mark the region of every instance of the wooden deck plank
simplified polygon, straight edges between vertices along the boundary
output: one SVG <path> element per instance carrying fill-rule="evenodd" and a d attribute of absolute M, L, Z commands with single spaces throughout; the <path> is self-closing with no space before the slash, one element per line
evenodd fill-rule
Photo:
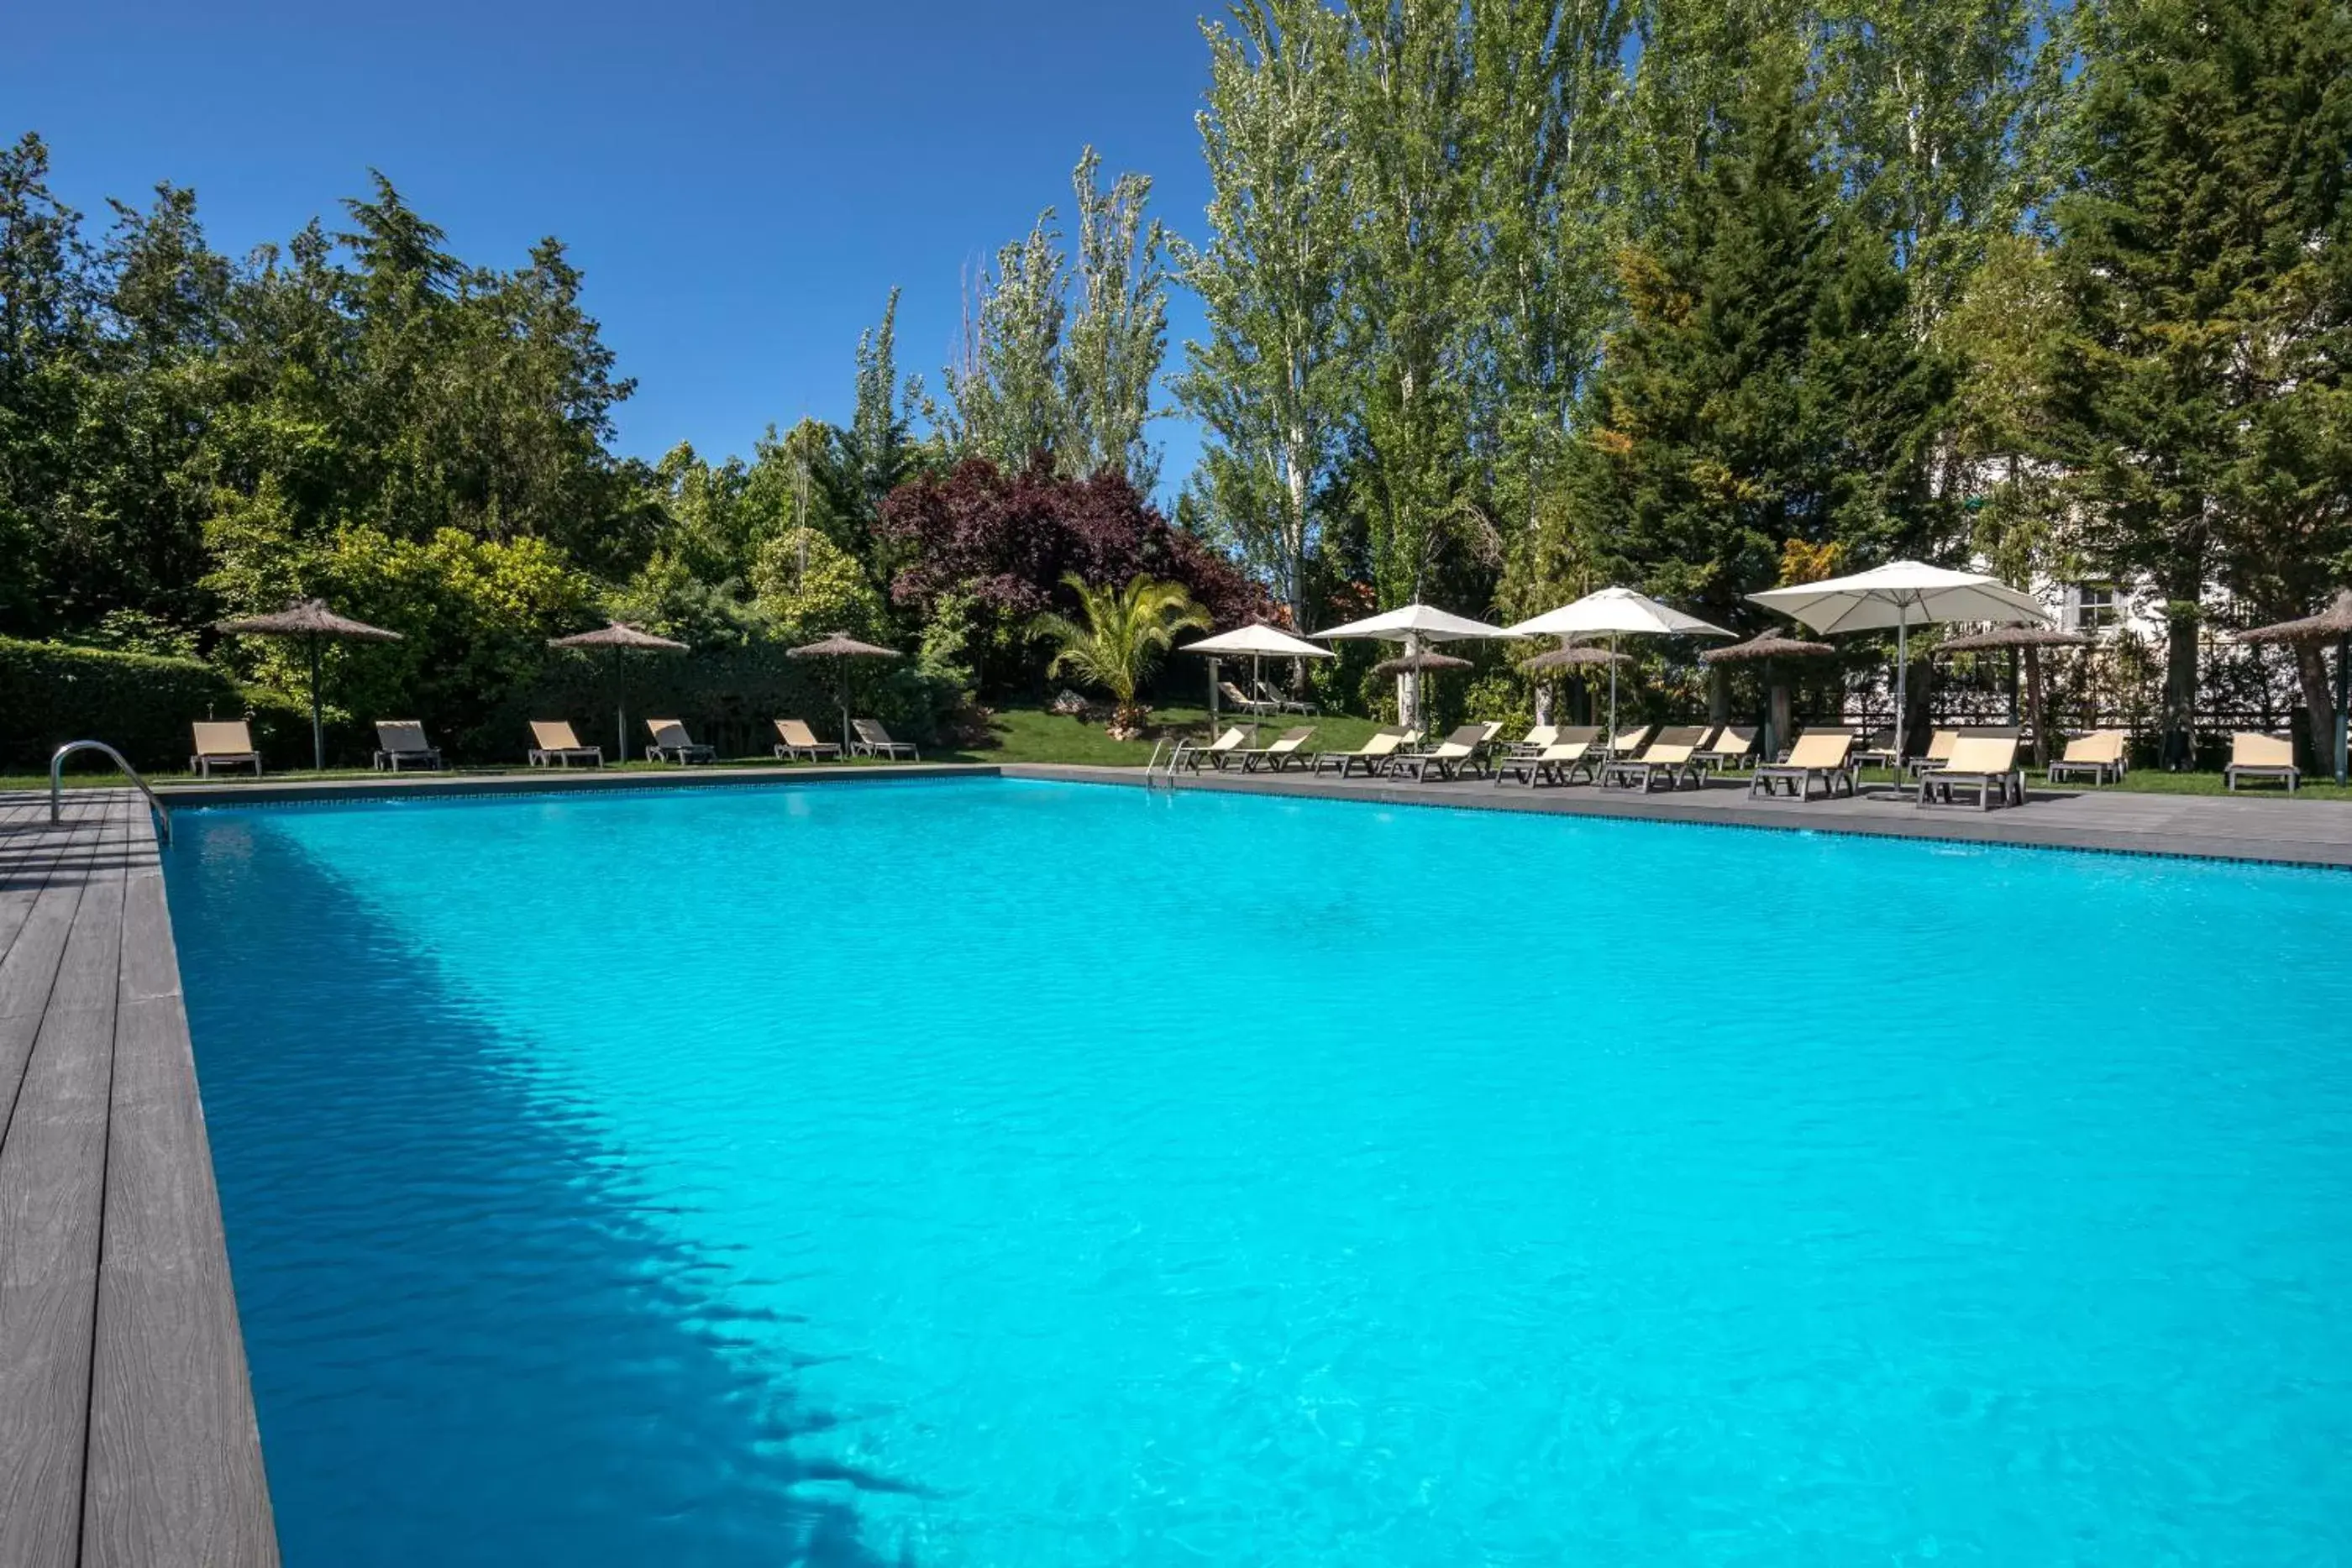
<path fill-rule="evenodd" d="M 82 1562 L 93 1568 L 257 1568 L 278 1562 L 259 1444 L 184 1011 L 176 996 L 126 997 L 119 1019 L 93 1376 Z"/>
<path fill-rule="evenodd" d="M 76 824 L 62 835 L 47 862 L 41 868 L 42 881 L 25 920 L 0 962 L 0 1017 L 38 1012 L 47 1007 L 58 966 L 78 907 L 88 868 L 98 852 L 100 824 L 88 821 Z"/>
<path fill-rule="evenodd" d="M 78 1561 L 115 1013 L 110 1007 L 46 1013 L 0 1158 L 0 1563 L 14 1568 L 69 1568 Z"/>

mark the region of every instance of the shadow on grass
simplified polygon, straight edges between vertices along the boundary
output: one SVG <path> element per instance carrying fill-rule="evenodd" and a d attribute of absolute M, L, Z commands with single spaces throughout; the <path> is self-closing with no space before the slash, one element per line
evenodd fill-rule
<path fill-rule="evenodd" d="M 857 1498 L 908 1484 L 803 1459 L 794 1442 L 835 1422 L 797 1399 L 773 1319 L 753 1321 L 707 1287 L 718 1265 L 645 1222 L 671 1195 L 631 1188 L 623 1165 L 600 1140 L 592 1107 L 563 1105 L 504 1066 L 510 1050 L 493 1024 L 437 990 L 433 971 L 283 841 L 234 820 L 193 824 L 172 862 L 170 894 L 274 1505 L 287 1562 L 349 1564 L 782 1565 L 870 1568 L 887 1561 L 863 1539 Z"/>

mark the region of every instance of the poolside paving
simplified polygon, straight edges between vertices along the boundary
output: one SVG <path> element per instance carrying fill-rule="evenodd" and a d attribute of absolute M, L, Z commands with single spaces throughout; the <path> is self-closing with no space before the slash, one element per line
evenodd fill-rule
<path fill-rule="evenodd" d="M 140 796 L 127 789 L 71 791 L 60 823 L 49 823 L 46 796 L 0 793 L 0 1564 L 16 1568 L 274 1565 L 278 1559 L 152 818 Z"/>
<path fill-rule="evenodd" d="M 1744 775 L 1721 776 L 1701 788 L 1651 793 L 1585 784 L 1536 789 L 1480 779 L 1427 782 L 1258 771 L 1228 771 L 1181 775 L 1177 788 L 1310 798 L 1675 821 L 1789 831 L 1811 831 L 2352 868 L 2352 802 L 2263 796 L 2177 795 L 2134 791 L 2031 789 L 2026 804 L 1986 812 L 1968 805 L 1919 807 L 1890 788 L 1869 789 L 1854 799 L 1750 799 Z M 1003 775 L 1141 784 L 1135 769 L 1007 764 Z"/>

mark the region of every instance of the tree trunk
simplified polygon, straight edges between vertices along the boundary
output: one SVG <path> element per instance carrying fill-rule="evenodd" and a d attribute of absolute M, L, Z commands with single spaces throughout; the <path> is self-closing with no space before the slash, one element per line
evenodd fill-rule
<path fill-rule="evenodd" d="M 1727 670 L 1720 664 L 1710 664 L 1707 669 L 1707 698 L 1708 722 L 1718 726 L 1727 722 L 1730 716 L 1730 696 Z"/>
<path fill-rule="evenodd" d="M 1765 760 L 1777 760 L 1777 749 L 1790 745 L 1793 737 L 1792 707 L 1790 686 L 1776 679 L 1770 686 L 1769 707 L 1769 727 L 1770 733 L 1765 751 Z"/>
<path fill-rule="evenodd" d="M 1553 694 L 1552 684 L 1548 680 L 1537 682 L 1534 688 L 1534 723 L 1539 726 L 1552 724 Z"/>
<path fill-rule="evenodd" d="M 2161 724 L 2162 733 L 2161 763 L 2168 770 L 2183 771 L 2193 766 L 2193 735 L 2198 693 L 2200 618 L 2193 601 L 2174 600 L 2168 606 L 2168 638 Z"/>
<path fill-rule="evenodd" d="M 2326 645 L 2316 642 L 2300 642 L 2292 645 L 2297 676 L 2310 717 L 2310 738 L 2315 772 L 2335 777 L 2335 706 L 2326 658 Z"/>
<path fill-rule="evenodd" d="M 2022 650 L 2027 688 L 2026 698 L 2028 717 L 2032 737 L 2032 754 L 2037 769 L 2048 767 L 2052 748 L 2048 731 L 2046 700 L 2043 674 L 2038 648 L 2029 646 Z M 2014 713 L 2014 701 L 2012 697 L 2012 716 Z"/>

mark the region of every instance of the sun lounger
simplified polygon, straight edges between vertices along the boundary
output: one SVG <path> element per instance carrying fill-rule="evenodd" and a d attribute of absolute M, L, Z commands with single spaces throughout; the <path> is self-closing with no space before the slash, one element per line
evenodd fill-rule
<path fill-rule="evenodd" d="M 1938 730 L 1933 732 L 1927 751 L 1922 756 L 1908 759 L 1906 766 L 1915 779 L 1923 773 L 1938 769 L 1948 762 L 1952 750 L 1959 739 L 1958 730 Z"/>
<path fill-rule="evenodd" d="M 1639 789 L 1646 795 L 1655 781 L 1663 778 L 1670 789 L 1686 782 L 1696 789 L 1701 781 L 1701 768 L 1696 758 L 1698 750 L 1709 738 L 1709 731 L 1705 726 L 1663 728 L 1650 744 L 1636 757 L 1613 758 L 1602 769 L 1601 784 Z"/>
<path fill-rule="evenodd" d="M 2126 752 L 2128 737 L 2125 731 L 2103 730 L 2069 741 L 2062 757 L 2049 764 L 2046 781 L 2054 784 L 2065 779 L 2088 775 L 2095 785 L 2103 785 L 2122 779 L 2126 768 Z"/>
<path fill-rule="evenodd" d="M 2300 781 L 2300 769 L 2294 764 L 2292 741 L 2289 737 L 2252 732 L 2233 734 L 2231 759 L 2225 768 L 2225 788 L 2234 793 L 2242 779 L 2284 781 L 2288 793 L 2293 795 Z"/>
<path fill-rule="evenodd" d="M 1276 703 L 1249 696 L 1231 681 L 1221 681 L 1218 687 L 1226 706 L 1242 713 L 1254 715 L 1279 712 Z"/>
<path fill-rule="evenodd" d="M 1655 732 L 1656 726 L 1643 725 L 1620 731 L 1599 747 L 1602 763 L 1639 755 Z"/>
<path fill-rule="evenodd" d="M 1554 741 L 1531 756 L 1506 757 L 1496 767 L 1493 779 L 1499 786 L 1507 777 L 1520 780 L 1530 788 L 1546 781 L 1563 786 L 1575 782 L 1575 775 L 1581 770 L 1590 780 L 1601 755 L 1597 743 L 1601 733 L 1596 726 L 1559 727 Z"/>
<path fill-rule="evenodd" d="M 1792 798 L 1810 800 L 1811 781 L 1818 777 L 1822 780 L 1826 798 L 1834 798 L 1841 781 L 1849 799 L 1856 793 L 1855 734 L 1848 727 L 1817 727 L 1803 733 L 1784 762 L 1759 764 L 1750 780 L 1748 794 L 1770 796 L 1783 785 Z"/>
<path fill-rule="evenodd" d="M 1171 768 L 1188 768 L 1197 773 L 1204 763 L 1221 771 L 1244 749 L 1248 733 L 1239 727 L 1229 727 L 1206 745 L 1197 745 L 1188 741 L 1179 741 L 1171 763 Z"/>
<path fill-rule="evenodd" d="M 431 770 L 440 770 L 444 766 L 440 749 L 429 745 L 421 721 L 378 721 L 375 726 L 380 746 L 373 755 L 373 767 L 398 773 L 404 765 L 413 765 Z"/>
<path fill-rule="evenodd" d="M 1727 726 L 1719 729 L 1709 742 L 1694 753 L 1694 759 L 1704 768 L 1728 769 L 1753 767 L 1758 760 L 1757 732 Z"/>
<path fill-rule="evenodd" d="M 2022 804 L 2024 798 L 2023 770 L 2018 760 L 2020 740 L 2016 736 L 1959 735 L 1945 765 L 1920 774 L 1916 788 L 1915 805 L 1952 804 L 1955 790 L 1974 789 L 1980 810 L 1990 810 L 1996 802 L 2005 805 Z"/>
<path fill-rule="evenodd" d="M 215 766 L 251 766 L 257 778 L 262 774 L 262 763 L 245 721 L 199 721 L 193 723 L 193 750 L 189 771 L 206 778 Z"/>
<path fill-rule="evenodd" d="M 1408 773 L 1418 782 L 1425 781 L 1433 768 L 1440 779 L 1452 779 L 1478 767 L 1480 753 L 1500 729 L 1499 724 L 1472 724 L 1460 727 L 1434 747 L 1410 753 L 1400 753 L 1390 760 L 1387 771 L 1391 777 Z"/>
<path fill-rule="evenodd" d="M 1293 712 L 1307 716 L 1319 716 L 1319 707 L 1311 701 L 1286 695 L 1271 684 L 1261 680 L 1254 684 L 1259 701 L 1273 704 L 1276 712 Z"/>
<path fill-rule="evenodd" d="M 653 739 L 645 747 L 646 761 L 673 761 L 682 766 L 696 762 L 715 762 L 715 748 L 692 741 L 680 720 L 649 718 L 645 722 Z"/>
<path fill-rule="evenodd" d="M 1508 744 L 1504 752 L 1505 758 L 1517 758 L 1533 757 L 1558 741 L 1560 737 L 1560 727 L 1553 725 L 1538 725 L 1531 727 L 1521 739 Z"/>
<path fill-rule="evenodd" d="M 854 737 L 850 747 L 850 754 L 895 759 L 903 753 L 908 760 L 919 760 L 919 751 L 913 744 L 896 740 L 877 719 L 856 718 L 851 722 Z"/>
<path fill-rule="evenodd" d="M 804 757 L 813 761 L 828 757 L 839 758 L 842 753 L 839 744 L 819 740 L 806 721 L 798 719 L 777 718 L 772 721 L 778 738 L 773 747 L 773 755 L 782 760 Z"/>
<path fill-rule="evenodd" d="M 1344 779 L 1360 766 L 1367 775 L 1378 774 L 1402 749 L 1419 741 L 1421 732 L 1394 727 L 1382 727 L 1361 747 L 1353 750 L 1321 752 L 1315 755 L 1309 771 L 1318 775 L 1327 766 L 1337 768 Z"/>
<path fill-rule="evenodd" d="M 1853 755 L 1853 766 L 1857 772 L 1863 768 L 1874 766 L 1894 768 L 1901 764 L 1896 729 L 1887 727 L 1858 740 Z"/>
<path fill-rule="evenodd" d="M 1282 772 L 1293 759 L 1306 760 L 1312 755 L 1303 751 L 1304 743 L 1314 734 L 1314 726 L 1293 727 L 1266 747 L 1256 748 L 1245 748 L 1238 753 L 1244 773 L 1253 771 L 1262 764 L 1270 771 Z"/>
<path fill-rule="evenodd" d="M 535 743 L 527 755 L 530 765 L 535 767 L 552 765 L 567 768 L 575 760 L 584 760 L 591 766 L 601 767 L 603 762 L 601 747 L 582 745 L 568 721 L 530 721 L 530 725 Z"/>

